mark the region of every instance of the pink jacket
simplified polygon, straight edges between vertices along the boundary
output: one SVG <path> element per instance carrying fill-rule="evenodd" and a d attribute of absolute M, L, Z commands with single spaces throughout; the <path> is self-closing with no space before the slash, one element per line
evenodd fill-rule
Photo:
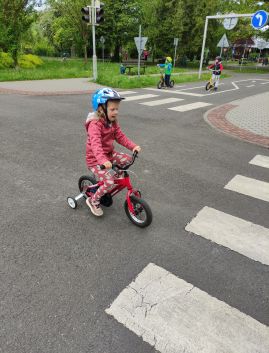
<path fill-rule="evenodd" d="M 114 152 L 114 142 L 116 139 L 116 142 L 130 150 L 132 150 L 136 145 L 135 143 L 128 139 L 119 126 L 118 122 L 113 122 L 111 125 L 107 126 L 106 122 L 102 119 L 97 118 L 94 113 L 90 113 L 85 123 L 85 127 L 87 132 L 86 153 L 86 163 L 88 167 L 100 165 L 107 161 L 111 161 L 113 150 Z"/>

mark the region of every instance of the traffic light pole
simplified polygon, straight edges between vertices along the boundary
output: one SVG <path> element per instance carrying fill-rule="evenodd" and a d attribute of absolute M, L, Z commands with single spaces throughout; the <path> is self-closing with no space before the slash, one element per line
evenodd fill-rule
<path fill-rule="evenodd" d="M 91 8 L 92 14 L 92 33 L 93 51 L 93 75 L 94 81 L 96 81 L 98 77 L 97 66 L 96 46 L 95 33 L 95 21 L 96 13 L 95 0 L 92 0 L 92 4 Z"/>

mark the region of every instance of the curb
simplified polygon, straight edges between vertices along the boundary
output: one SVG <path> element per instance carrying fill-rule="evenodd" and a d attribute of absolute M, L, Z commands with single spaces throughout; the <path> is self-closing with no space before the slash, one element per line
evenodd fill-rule
<path fill-rule="evenodd" d="M 239 106 L 234 104 L 228 103 L 230 104 L 225 104 L 220 106 L 216 108 L 211 109 L 204 114 L 204 120 L 210 125 L 216 129 L 228 135 L 238 139 L 258 145 L 264 147 L 269 148 L 269 137 L 264 136 L 253 133 L 247 130 L 241 128 L 233 124 L 226 119 L 226 114 L 231 110 Z"/>
<path fill-rule="evenodd" d="M 96 90 L 80 91 L 54 91 L 56 92 L 46 91 L 42 92 L 30 91 L 19 90 L 6 88 L 1 88 L 0 86 L 0 94 L 17 94 L 22 95 L 41 96 L 50 96 L 69 95 L 74 95 L 89 94 L 94 92 Z"/>

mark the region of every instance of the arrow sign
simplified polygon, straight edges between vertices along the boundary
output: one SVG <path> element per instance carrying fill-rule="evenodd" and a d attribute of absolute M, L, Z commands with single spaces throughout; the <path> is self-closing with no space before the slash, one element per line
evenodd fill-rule
<path fill-rule="evenodd" d="M 226 34 L 224 34 L 221 39 L 217 45 L 217 47 L 224 48 L 228 48 L 229 46 L 229 44 Z"/>
<path fill-rule="evenodd" d="M 141 55 L 145 47 L 146 43 L 148 39 L 148 37 L 134 37 L 135 43 L 138 51 L 138 53 L 140 48 L 140 55 Z"/>
<path fill-rule="evenodd" d="M 253 15 L 253 16 L 251 20 L 252 27 L 255 29 L 259 29 L 261 28 L 267 23 L 268 19 L 268 15 L 266 11 L 262 10 L 258 11 Z"/>

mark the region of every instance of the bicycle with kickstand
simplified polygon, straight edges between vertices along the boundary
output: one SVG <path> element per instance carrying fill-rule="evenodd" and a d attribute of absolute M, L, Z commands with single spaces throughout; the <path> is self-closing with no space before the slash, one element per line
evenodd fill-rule
<path fill-rule="evenodd" d="M 126 198 L 124 203 L 124 207 L 126 214 L 132 223 L 139 227 L 143 228 L 149 226 L 152 221 L 152 212 L 150 207 L 145 200 L 141 199 L 141 192 L 133 187 L 131 181 L 128 171 L 131 165 L 133 165 L 138 153 L 134 152 L 132 156 L 132 159 L 129 164 L 123 167 L 113 164 L 111 169 L 107 171 L 112 173 L 117 177 L 114 179 L 115 187 L 110 191 L 101 197 L 100 204 L 106 207 L 110 207 L 113 203 L 113 197 L 121 191 L 127 188 Z M 95 176 L 84 176 L 79 177 L 78 185 L 80 194 L 75 197 L 68 197 L 67 200 L 69 206 L 73 209 L 77 208 L 78 203 L 77 202 L 82 199 L 86 199 L 94 194 L 100 186 L 105 183 L 102 181 L 96 181 Z M 105 169 L 105 165 L 101 165 L 99 169 Z"/>

